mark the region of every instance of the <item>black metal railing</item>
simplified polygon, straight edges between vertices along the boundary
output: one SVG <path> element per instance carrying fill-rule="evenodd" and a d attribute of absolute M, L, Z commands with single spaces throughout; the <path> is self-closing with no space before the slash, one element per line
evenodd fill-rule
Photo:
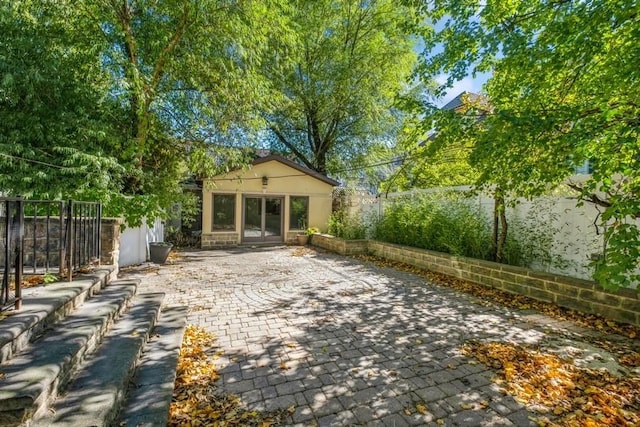
<path fill-rule="evenodd" d="M 0 310 L 11 304 L 15 305 L 16 309 L 20 308 L 21 297 L 23 241 L 24 229 L 24 201 L 20 198 L 1 198 L 0 203 L 0 238 L 3 244 L 0 248 L 0 264 L 3 268 L 2 273 L 2 291 L 0 297 Z"/>
<path fill-rule="evenodd" d="M 2 269 L 2 294 L 0 298 L 0 309 L 14 307 L 19 310 L 21 303 L 21 288 L 24 275 L 41 275 L 54 274 L 61 278 L 72 279 L 74 273 L 92 264 L 99 264 L 100 250 L 101 214 L 101 204 L 92 202 L 27 200 L 16 198 L 0 198 L 0 263 Z"/>

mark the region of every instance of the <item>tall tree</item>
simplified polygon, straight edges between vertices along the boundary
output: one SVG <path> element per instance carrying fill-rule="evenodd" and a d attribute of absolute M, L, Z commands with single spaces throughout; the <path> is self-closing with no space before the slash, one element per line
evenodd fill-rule
<path fill-rule="evenodd" d="M 18 0 L 1 4 L 0 23 L 3 36 L 0 40 L 0 167 L 0 191 L 43 197 L 94 197 L 104 201 L 109 214 L 125 214 L 133 225 L 144 216 L 155 217 L 182 195 L 180 183 L 195 166 L 200 174 L 215 173 L 215 168 L 225 166 L 205 159 L 213 152 L 215 156 L 233 128 L 247 129 L 258 120 L 255 112 L 267 93 L 264 78 L 254 70 L 266 54 L 267 40 L 284 28 L 278 1 L 250 0 L 172 0 L 160 2 L 148 0 L 46 1 Z"/>
<path fill-rule="evenodd" d="M 295 0 L 291 0 L 287 17 L 296 32 L 290 42 L 274 41 L 271 45 L 273 52 L 271 60 L 266 62 L 263 71 L 279 95 L 273 98 L 274 102 L 264 114 L 272 139 L 274 148 L 289 152 L 308 167 L 323 173 L 332 165 L 353 157 L 373 142 L 393 135 L 398 129 L 399 116 L 392 108 L 396 97 L 403 88 L 415 64 L 416 56 L 414 52 L 417 11 L 412 7 L 399 5 L 391 0 Z M 273 68 L 278 62 L 285 65 L 280 68 Z"/>
<path fill-rule="evenodd" d="M 137 197 L 124 201 L 129 214 L 135 208 L 150 216 L 175 200 L 182 193 L 179 184 L 188 172 L 189 159 L 193 154 L 199 160 L 204 152 L 210 152 L 212 143 L 220 143 L 219 138 L 232 123 L 247 125 L 265 93 L 263 79 L 254 71 L 264 52 L 266 38 L 279 28 L 280 16 L 276 1 L 245 0 L 240 2 L 229 0 L 173 0 L 160 2 L 148 0 L 103 0 L 85 3 L 85 11 L 108 42 L 109 49 L 105 51 L 105 64 L 113 79 L 112 93 L 121 107 L 122 117 L 118 124 L 127 138 L 119 153 L 119 158 L 126 168 L 124 195 Z M 213 163 L 197 161 L 199 165 Z M 201 173 L 214 173 L 210 170 Z"/>
<path fill-rule="evenodd" d="M 470 72 L 494 70 L 494 74 L 485 87 L 494 111 L 479 125 L 472 125 L 467 128 L 476 142 L 470 159 L 481 171 L 481 183 L 496 182 L 503 190 L 526 196 L 540 195 L 567 179 L 582 161 L 591 160 L 594 172 L 586 181 L 569 184 L 584 199 L 603 208 L 602 220 L 609 224 L 605 236 L 606 246 L 602 257 L 596 264 L 596 277 L 605 287 L 614 288 L 638 282 L 640 257 L 640 123 L 640 68 L 636 67 L 640 60 L 640 3 L 632 0 L 549 1 L 533 2 L 471 1 L 463 3 L 451 0 L 427 6 L 431 19 L 444 21 L 443 30 L 432 35 L 426 46 L 435 54 L 425 58 L 423 72 L 429 76 L 443 72 L 451 73 L 449 84 Z M 437 45 L 445 47 L 439 53 L 436 49 Z"/>

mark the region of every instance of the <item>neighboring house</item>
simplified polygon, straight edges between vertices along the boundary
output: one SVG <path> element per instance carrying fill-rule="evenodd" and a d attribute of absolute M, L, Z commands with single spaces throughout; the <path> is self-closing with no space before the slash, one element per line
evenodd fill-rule
<path fill-rule="evenodd" d="M 482 95 L 470 92 L 463 91 L 458 95 L 442 107 L 440 109 L 445 111 L 452 110 L 457 112 L 461 112 L 466 107 L 470 104 L 482 106 L 488 109 L 487 101 L 486 97 Z"/>
<path fill-rule="evenodd" d="M 270 155 L 255 160 L 248 170 L 237 170 L 205 180 L 203 184 L 201 247 L 206 248 L 272 242 L 281 243 L 294 241 L 296 235 L 310 227 L 316 227 L 326 232 L 329 217 L 332 211 L 332 193 L 338 182 L 312 170 L 297 164 L 281 156 Z"/>

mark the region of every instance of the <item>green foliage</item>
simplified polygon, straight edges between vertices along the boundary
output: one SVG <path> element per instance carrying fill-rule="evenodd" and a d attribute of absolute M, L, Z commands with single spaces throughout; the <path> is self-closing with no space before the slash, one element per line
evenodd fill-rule
<path fill-rule="evenodd" d="M 360 215 L 349 215 L 346 210 L 339 210 L 334 212 L 333 212 L 328 221 L 328 233 L 334 236 L 348 240 L 361 239 L 366 238 L 367 232 L 367 227 Z"/>
<path fill-rule="evenodd" d="M 0 8 L 0 124 L 0 192 L 28 197 L 85 199 L 108 191 L 113 186 L 118 187 L 122 169 L 110 152 L 120 139 L 102 118 L 110 113 L 111 107 L 105 96 L 108 88 L 108 80 L 101 74 L 99 53 L 104 44 L 70 1 L 37 1 L 17 0 L 12 2 L 4 2 Z"/>
<path fill-rule="evenodd" d="M 44 284 L 50 284 L 58 281 L 60 279 L 55 275 L 51 273 L 47 272 L 46 272 L 43 277 L 43 280 Z"/>
<path fill-rule="evenodd" d="M 570 267 L 570 262 L 554 252 L 554 237 L 558 231 L 554 226 L 558 216 L 551 213 L 548 206 L 545 210 L 542 202 L 534 203 L 523 217 L 515 217 L 512 210 L 509 216 L 509 230 L 502 254 L 503 262 L 507 264 L 533 268 L 539 270 L 547 271 L 552 267 L 558 269 Z"/>
<path fill-rule="evenodd" d="M 491 231 L 487 217 L 477 206 L 473 206 L 461 199 L 452 196 L 444 197 L 429 195 L 421 195 L 394 199 L 384 210 L 384 214 L 375 225 L 373 235 L 378 240 L 458 255 L 482 259 L 489 259 L 491 255 Z"/>
<path fill-rule="evenodd" d="M 320 232 L 319 228 L 315 227 L 309 227 L 311 228 L 307 228 L 306 233 L 307 235 L 311 236 L 311 235 L 320 233 Z"/>
<path fill-rule="evenodd" d="M 273 149 L 292 153 L 308 167 L 324 173 L 330 168 L 341 169 L 352 159 L 376 141 L 392 138 L 399 128 L 401 118 L 393 108 L 397 97 L 403 90 L 415 64 L 416 58 L 414 51 L 415 35 L 412 34 L 420 21 L 414 7 L 398 5 L 394 0 L 378 0 L 363 2 L 359 0 L 307 0 L 291 2 L 285 15 L 295 33 L 289 40 L 275 39 L 271 41 L 272 54 L 261 69 L 277 94 L 269 108 L 264 113 L 272 139 Z"/>
<path fill-rule="evenodd" d="M 640 3 L 630 0 L 611 1 L 599 0 L 578 2 L 476 1 L 463 2 L 448 0 L 423 6 L 431 19 L 441 22 L 442 31 L 432 33 L 426 43 L 427 52 L 421 72 L 427 79 L 444 72 L 450 75 L 449 86 L 469 73 L 494 71 L 485 88 L 491 107 L 483 112 L 473 108 L 455 118 L 442 112 L 430 117 L 428 124 L 439 129 L 440 146 L 446 146 L 447 141 L 466 139 L 475 143 L 469 161 L 480 171 L 479 184 L 497 184 L 502 190 L 521 196 L 535 196 L 544 194 L 570 176 L 576 166 L 589 159 L 593 164 L 593 173 L 586 181 L 571 184 L 582 199 L 598 204 L 605 209 L 602 219 L 613 225 L 607 231 L 604 255 L 596 264 L 596 278 L 605 288 L 614 289 L 638 282 L 637 267 L 640 261 L 639 223 L 640 209 L 640 105 L 637 101 L 640 85 L 639 13 Z"/>

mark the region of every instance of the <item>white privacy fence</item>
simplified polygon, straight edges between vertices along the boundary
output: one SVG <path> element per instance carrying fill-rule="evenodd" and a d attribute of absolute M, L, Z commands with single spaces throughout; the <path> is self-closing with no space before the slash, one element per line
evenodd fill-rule
<path fill-rule="evenodd" d="M 515 206 L 507 208 L 506 213 L 510 235 L 526 239 L 533 239 L 532 245 L 538 243 L 546 246 L 549 257 L 559 262 L 534 262 L 530 267 L 539 270 L 581 278 L 590 279 L 593 272 L 589 264 L 603 252 L 606 224 L 602 223 L 599 210 L 603 209 L 588 203 L 577 206 L 579 200 L 566 194 L 559 194 L 530 200 L 520 199 Z M 385 207 L 400 197 L 417 197 L 422 194 L 433 194 L 453 192 L 467 193 L 472 187 L 462 186 L 419 190 L 375 196 L 355 192 L 349 195 L 347 204 L 351 214 L 360 215 L 365 222 L 371 222 L 384 214 Z M 469 194 L 465 199 L 470 203 L 476 205 L 485 213 L 488 221 L 492 221 L 494 208 L 494 200 L 489 194 Z"/>
<path fill-rule="evenodd" d="M 164 222 L 157 218 L 150 227 L 145 220 L 140 227 L 128 227 L 120 234 L 119 260 L 119 267 L 141 264 L 149 259 L 148 242 L 160 242 L 164 241 Z"/>

